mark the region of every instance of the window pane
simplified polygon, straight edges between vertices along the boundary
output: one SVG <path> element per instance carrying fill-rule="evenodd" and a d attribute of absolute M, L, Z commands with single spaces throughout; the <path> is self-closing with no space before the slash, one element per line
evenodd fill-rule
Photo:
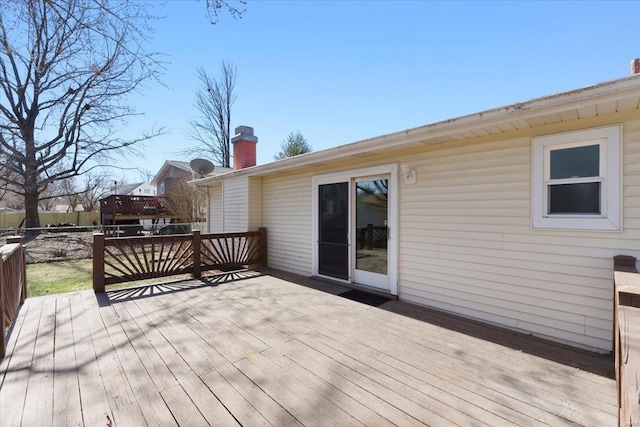
<path fill-rule="evenodd" d="M 550 179 L 562 179 L 584 177 L 594 177 L 599 176 L 599 157 L 600 145 L 595 145 L 583 146 L 579 147 L 553 150 L 550 153 Z"/>
<path fill-rule="evenodd" d="M 356 183 L 356 269 L 387 275 L 388 267 L 387 243 L 388 239 L 388 179 L 376 180 Z"/>
<path fill-rule="evenodd" d="M 549 203 L 548 214 L 601 214 L 600 200 L 601 184 L 599 181 L 594 183 L 583 183 L 575 184 L 553 185 L 549 186 Z"/>

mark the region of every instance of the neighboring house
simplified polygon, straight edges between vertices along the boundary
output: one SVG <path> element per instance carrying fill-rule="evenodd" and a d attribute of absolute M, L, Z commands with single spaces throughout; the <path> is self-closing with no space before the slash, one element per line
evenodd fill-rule
<path fill-rule="evenodd" d="M 171 160 L 167 160 L 163 165 L 155 176 L 150 182 L 157 187 L 157 192 L 159 196 L 164 196 L 166 193 L 166 189 L 170 187 L 171 183 L 175 181 L 180 181 L 185 182 L 194 178 L 195 177 L 190 167 L 188 162 Z"/>
<path fill-rule="evenodd" d="M 139 182 L 138 183 L 124 184 L 117 184 L 110 188 L 110 194 L 122 195 L 139 196 L 156 196 L 156 187 L 153 183 Z"/>
<path fill-rule="evenodd" d="M 209 232 L 234 232 L 266 227 L 268 235 L 268 266 L 306 276 L 316 276 L 390 293 L 405 301 L 428 306 L 587 349 L 606 352 L 612 350 L 613 308 L 612 298 L 613 256 L 621 254 L 640 257 L 640 75 L 511 105 L 316 152 L 194 181 L 195 185 L 209 188 Z M 371 187 L 377 181 L 387 186 L 386 197 L 379 197 L 371 222 L 380 217 L 381 208 L 386 208 L 386 218 L 374 227 L 388 227 L 386 248 L 373 242 L 373 254 L 361 251 L 362 226 L 356 217 L 361 207 L 355 190 L 360 186 Z M 242 133 L 233 140 L 255 149 L 253 132 L 244 139 Z"/>
<path fill-rule="evenodd" d="M 160 169 L 151 182 L 151 184 L 157 187 L 159 196 L 165 196 L 173 183 L 180 182 L 186 182 L 198 177 L 190 167 L 190 163 L 181 161 L 167 160 Z M 219 166 L 215 166 L 214 171 L 208 174 L 208 176 L 215 176 L 227 173 L 233 171 L 233 169 Z"/>

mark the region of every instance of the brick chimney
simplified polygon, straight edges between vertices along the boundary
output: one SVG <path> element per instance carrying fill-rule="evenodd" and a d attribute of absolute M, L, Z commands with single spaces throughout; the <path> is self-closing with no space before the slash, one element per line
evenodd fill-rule
<path fill-rule="evenodd" d="M 233 169 L 238 170 L 257 165 L 256 164 L 256 145 L 258 141 L 257 137 L 254 134 L 254 128 L 247 126 L 238 126 L 235 130 L 236 135 L 230 140 L 233 145 Z"/>
<path fill-rule="evenodd" d="M 633 75 L 640 74 L 640 59 L 635 59 L 631 61 L 631 74 Z"/>

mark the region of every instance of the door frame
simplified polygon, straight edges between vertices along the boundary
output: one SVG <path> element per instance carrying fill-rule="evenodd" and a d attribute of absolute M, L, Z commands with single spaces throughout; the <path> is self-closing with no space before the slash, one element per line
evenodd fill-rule
<path fill-rule="evenodd" d="M 398 167 L 397 163 L 349 170 L 312 176 L 312 275 L 317 276 L 341 282 L 353 284 L 354 256 L 355 239 L 354 230 L 355 222 L 353 188 L 356 178 L 389 174 L 388 215 L 388 224 L 390 237 L 388 243 L 388 263 L 389 293 L 396 296 L 398 292 L 398 267 L 399 263 L 398 256 L 399 237 L 398 220 Z M 348 265 L 348 280 L 343 280 L 318 274 L 318 229 L 319 225 L 318 212 L 319 207 L 318 198 L 318 189 L 319 185 L 335 183 L 349 182 L 349 230 L 347 238 L 349 248 Z"/>

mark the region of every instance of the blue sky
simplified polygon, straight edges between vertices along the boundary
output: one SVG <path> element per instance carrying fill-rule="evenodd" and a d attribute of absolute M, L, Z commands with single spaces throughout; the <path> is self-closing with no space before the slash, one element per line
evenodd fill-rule
<path fill-rule="evenodd" d="M 156 22 L 156 35 L 151 49 L 166 54 L 168 62 L 163 79 L 165 86 L 150 83 L 128 101 L 145 116 L 132 120 L 126 132 L 138 133 L 153 126 L 163 126 L 170 132 L 146 144 L 143 161 L 135 160 L 130 164 L 156 173 L 166 159 L 189 160 L 179 152 L 194 142 L 187 137 L 188 120 L 199 114 L 193 104 L 199 83 L 195 72 L 200 65 L 215 74 L 224 59 L 237 66 L 237 99 L 232 112 L 232 127 L 243 125 L 253 126 L 258 140 L 258 164 L 270 162 L 289 132 L 299 129 L 316 151 L 335 146 L 627 76 L 631 59 L 640 57 L 640 37 L 637 30 L 640 2 L 549 2 L 303 1 L 248 1 L 243 19 L 236 21 L 224 13 L 217 25 L 210 25 L 205 15 L 204 1 L 170 0 L 158 11 L 166 17 Z M 137 174 L 130 173 L 130 181 L 140 178 Z"/>

